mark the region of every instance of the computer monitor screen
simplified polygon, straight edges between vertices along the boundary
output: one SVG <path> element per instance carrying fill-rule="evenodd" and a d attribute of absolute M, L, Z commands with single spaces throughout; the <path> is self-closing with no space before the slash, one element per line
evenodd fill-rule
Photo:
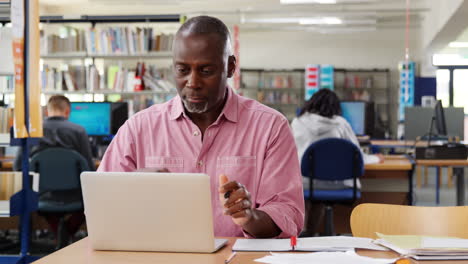
<path fill-rule="evenodd" d="M 93 136 L 103 136 L 111 134 L 111 104 L 106 102 L 71 102 L 71 111 L 69 121 L 80 125 L 84 127 L 88 135 Z"/>
<path fill-rule="evenodd" d="M 113 102 L 111 105 L 111 112 L 112 110 L 111 117 L 111 132 L 113 135 L 117 134 L 118 129 L 123 125 L 128 118 L 128 103 L 126 102 Z"/>
<path fill-rule="evenodd" d="M 442 105 L 442 101 L 440 100 L 438 100 L 435 107 L 435 112 L 434 114 L 437 131 L 438 135 L 442 136 L 446 136 L 447 134 L 447 129 L 445 117 L 444 113 L 444 109 Z"/>
<path fill-rule="evenodd" d="M 346 119 L 351 126 L 353 130 L 356 135 L 365 135 L 365 125 L 366 117 L 365 119 L 366 111 L 366 102 L 356 101 L 344 101 L 340 103 L 342 112 L 342 116 Z"/>

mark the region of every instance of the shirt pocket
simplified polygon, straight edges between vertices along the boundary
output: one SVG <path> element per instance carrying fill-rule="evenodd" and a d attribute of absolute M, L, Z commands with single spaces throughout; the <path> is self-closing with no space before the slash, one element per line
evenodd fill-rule
<path fill-rule="evenodd" d="M 255 190 L 256 174 L 256 156 L 222 156 L 217 158 L 217 166 L 216 170 L 217 174 L 217 179 L 220 174 L 225 174 L 230 181 L 236 181 L 244 185 L 251 194 Z"/>
<path fill-rule="evenodd" d="M 149 156 L 145 157 L 145 168 L 167 169 L 171 172 L 184 172 L 184 159 L 181 157 L 177 157 L 157 156 Z"/>

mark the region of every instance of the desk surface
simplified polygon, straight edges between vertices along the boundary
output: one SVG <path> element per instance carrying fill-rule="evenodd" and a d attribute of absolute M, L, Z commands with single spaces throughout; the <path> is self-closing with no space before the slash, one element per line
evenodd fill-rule
<path fill-rule="evenodd" d="M 368 164 L 365 165 L 365 169 L 366 171 L 375 170 L 411 170 L 412 168 L 412 164 L 410 160 L 404 156 L 400 155 L 386 155 L 388 156 L 384 156 L 384 160 L 382 163 Z"/>
<path fill-rule="evenodd" d="M 427 159 L 423 160 L 416 160 L 416 164 L 418 165 L 433 166 L 468 166 L 468 161 L 467 159 L 463 160 L 462 159 L 450 160 L 434 160 Z"/>
<path fill-rule="evenodd" d="M 187 263 L 196 264 L 215 264 L 224 263 L 224 261 L 231 253 L 231 248 L 235 241 L 235 238 L 229 238 L 228 245 L 217 252 L 212 254 L 175 253 L 138 252 L 101 251 L 93 251 L 89 246 L 88 238 L 85 238 L 65 248 L 43 258 L 35 262 L 37 264 L 63 264 L 61 263 L 76 264 L 88 263 L 97 264 L 105 264 L 109 263 L 116 264 L 126 264 L 130 263 L 135 264 L 152 264 L 156 263 L 175 264 Z M 253 261 L 268 254 L 267 252 L 239 252 L 236 257 L 232 260 L 231 264 L 240 264 L 259 263 Z M 395 252 L 385 251 L 358 250 L 358 254 L 366 256 L 382 258 L 394 258 L 398 255 Z M 432 264 L 447 263 L 453 263 L 468 264 L 468 261 L 421 261 L 419 262 L 413 261 L 413 263 L 428 263 Z"/>

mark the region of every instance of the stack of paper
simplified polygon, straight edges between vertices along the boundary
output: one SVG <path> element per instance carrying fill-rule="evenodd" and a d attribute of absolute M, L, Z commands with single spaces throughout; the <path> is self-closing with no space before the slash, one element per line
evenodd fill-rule
<path fill-rule="evenodd" d="M 354 251 L 349 251 L 347 252 L 322 252 L 302 254 L 280 253 L 271 253 L 271 255 L 266 256 L 262 258 L 254 260 L 257 262 L 272 264 L 321 264 L 325 263 L 342 264 L 388 264 L 393 263 L 398 259 L 384 259 L 365 257 L 357 255 Z"/>
<path fill-rule="evenodd" d="M 385 235 L 378 233 L 377 234 L 380 238 L 375 242 L 397 252 L 400 254 L 411 257 L 417 260 L 445 260 L 468 259 L 468 239 L 440 237 L 417 236 L 407 235 Z"/>
<path fill-rule="evenodd" d="M 372 239 L 368 238 L 337 236 L 331 237 L 314 237 L 298 238 L 297 241 L 296 251 L 346 251 L 357 248 L 375 250 L 387 250 L 385 248 L 375 244 Z M 293 251 L 289 239 L 237 239 L 233 247 L 233 251 Z"/>

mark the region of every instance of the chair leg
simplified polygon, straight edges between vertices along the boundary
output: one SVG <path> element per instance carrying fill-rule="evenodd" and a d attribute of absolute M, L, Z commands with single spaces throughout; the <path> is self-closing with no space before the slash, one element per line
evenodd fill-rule
<path fill-rule="evenodd" d="M 56 248 L 57 250 L 62 248 L 68 245 L 69 241 L 69 236 L 66 223 L 65 218 L 66 217 L 62 216 L 59 221 L 57 236 L 57 244 Z"/>
<path fill-rule="evenodd" d="M 417 188 L 421 188 L 422 175 L 421 174 L 421 166 L 416 166 L 416 184 Z"/>
<path fill-rule="evenodd" d="M 428 182 L 428 166 L 424 166 L 424 186 L 427 186 Z"/>
<path fill-rule="evenodd" d="M 325 235 L 328 236 L 333 236 L 335 235 L 334 230 L 334 226 L 333 211 L 333 207 L 330 205 L 326 205 L 325 208 Z"/>
<path fill-rule="evenodd" d="M 447 184 L 448 188 L 452 188 L 453 186 L 453 167 L 449 166 L 447 168 Z"/>

